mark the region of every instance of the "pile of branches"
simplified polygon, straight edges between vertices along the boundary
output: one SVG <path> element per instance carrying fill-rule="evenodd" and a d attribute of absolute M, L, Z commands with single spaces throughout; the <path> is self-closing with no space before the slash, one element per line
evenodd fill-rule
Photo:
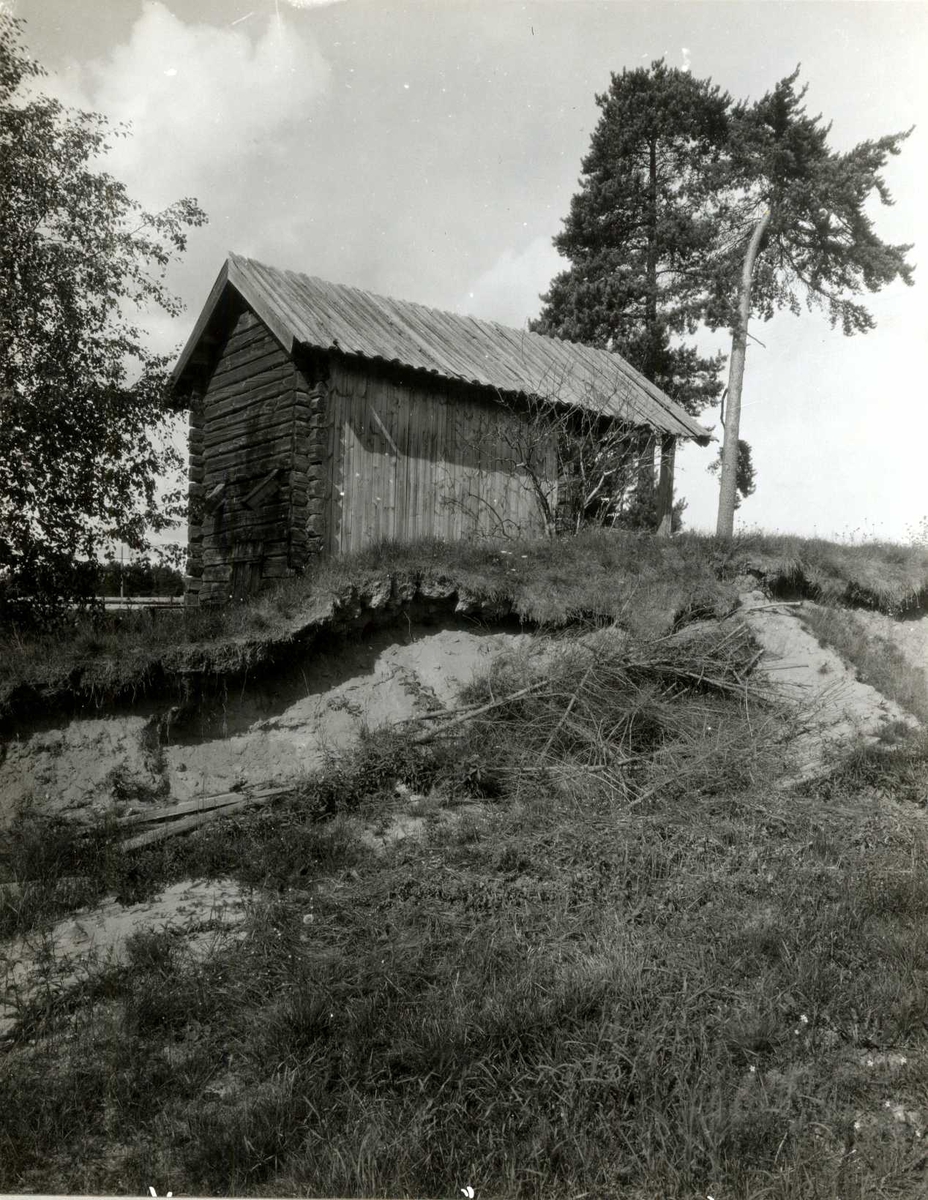
<path fill-rule="evenodd" d="M 514 772 L 595 776 L 624 795 L 641 792 L 642 765 L 653 779 L 655 772 L 690 776 L 719 752 L 720 739 L 742 733 L 750 711 L 772 706 L 775 696 L 755 670 L 762 654 L 745 626 L 707 621 L 647 642 L 633 640 L 616 627 L 590 631 L 498 659 L 485 676 L 467 689 L 461 708 L 434 711 L 414 719 L 424 727 L 412 736 L 420 744 L 466 731 L 481 743 L 504 745 Z"/>

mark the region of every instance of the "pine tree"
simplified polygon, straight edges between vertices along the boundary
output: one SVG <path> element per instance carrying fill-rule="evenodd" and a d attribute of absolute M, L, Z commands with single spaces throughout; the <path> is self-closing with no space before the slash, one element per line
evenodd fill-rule
<path fill-rule="evenodd" d="M 735 510 L 739 509 L 743 501 L 756 492 L 756 469 L 753 464 L 753 457 L 751 445 L 743 439 L 739 439 L 736 478 Z M 719 475 L 722 467 L 722 453 L 721 449 L 707 469 L 712 474 Z"/>
<path fill-rule="evenodd" d="M 713 275 L 707 319 L 714 327 L 730 326 L 733 338 L 721 475 L 718 535 L 731 537 L 737 489 L 741 393 L 749 320 L 752 313 L 769 320 L 783 306 L 798 315 L 805 307 L 824 309 L 833 327 L 839 325 L 846 336 L 874 329 L 873 315 L 855 297 L 865 291 L 874 293 L 898 278 L 911 285 L 913 269 L 906 257 L 911 246 L 886 244 L 877 235 L 865 206 L 874 191 L 885 206 L 893 200 L 881 173 L 890 156 L 899 154 L 908 131 L 866 141 L 841 154 L 828 148 L 829 127 L 820 116 L 808 117 L 803 105 L 806 89 L 797 90 L 798 68 L 755 104 L 738 112 L 731 125 L 728 187 L 719 191 L 718 225 L 741 232 L 730 238 L 729 251 L 707 261 L 707 276 Z"/>
<path fill-rule="evenodd" d="M 535 331 L 616 351 L 693 415 L 719 397 L 723 356 L 704 357 L 691 345 L 680 344 L 676 335 L 693 334 L 703 314 L 705 290 L 700 264 L 717 237 L 717 226 L 706 217 L 715 186 L 715 173 L 726 147 L 732 111 L 731 98 L 710 83 L 656 61 L 649 67 L 613 74 L 609 91 L 595 98 L 602 113 L 583 163 L 579 191 L 572 197 L 570 212 L 553 244 L 572 264 L 552 281 L 539 318 L 531 325 Z"/>

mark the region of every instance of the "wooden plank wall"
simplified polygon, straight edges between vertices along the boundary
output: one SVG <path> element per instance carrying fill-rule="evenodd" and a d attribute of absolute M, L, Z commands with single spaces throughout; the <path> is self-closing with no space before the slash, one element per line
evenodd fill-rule
<path fill-rule="evenodd" d="M 429 536 L 452 540 L 476 536 L 537 535 L 544 531 L 543 519 L 525 472 L 515 468 L 519 459 L 516 428 L 520 418 L 499 404 L 437 379 L 421 384 L 375 368 L 369 371 L 334 359 L 330 368 L 325 545 L 328 552 L 338 554 L 357 550 L 384 540 L 404 541 Z M 552 487 L 557 471 L 552 447 L 546 451 L 545 474 Z"/>
<path fill-rule="evenodd" d="M 306 500 L 306 486 L 295 489 L 292 475 L 296 434 L 306 435 L 306 422 L 297 422 L 296 371 L 289 357 L 252 312 L 246 311 L 238 318 L 212 372 L 197 411 L 195 435 L 191 436 L 191 484 L 195 485 L 202 514 L 196 533 L 196 554 L 191 554 L 188 593 L 195 592 L 200 603 L 215 603 L 258 588 L 263 581 L 292 573 L 294 557 L 300 555 L 304 545 L 295 546 L 290 536 L 292 508 Z M 267 486 L 247 504 L 243 501 L 263 482 Z M 203 449 L 194 455 L 194 442 Z"/>
<path fill-rule="evenodd" d="M 290 518 L 291 542 L 291 569 L 302 571 L 315 555 L 324 551 L 324 518 L 325 498 L 329 490 L 327 457 L 329 437 L 327 407 L 326 363 L 321 358 L 314 361 L 309 355 L 300 355 L 295 372 L 294 462 L 292 480 L 292 504 Z"/>

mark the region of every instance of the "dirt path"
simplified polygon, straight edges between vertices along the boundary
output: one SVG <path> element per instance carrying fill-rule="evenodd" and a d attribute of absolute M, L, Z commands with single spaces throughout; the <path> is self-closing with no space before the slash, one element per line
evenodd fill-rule
<path fill-rule="evenodd" d="M 797 735 L 793 744 L 797 761 L 795 778 L 808 778 L 820 772 L 830 750 L 859 736 L 875 741 L 893 722 L 901 722 L 913 728 L 918 726 L 916 719 L 872 687 L 857 680 L 853 671 L 834 650 L 823 646 L 802 626 L 795 609 L 785 605 L 773 607 L 760 591 L 742 595 L 742 617 L 765 652 L 759 666 L 791 707 L 799 722 Z"/>

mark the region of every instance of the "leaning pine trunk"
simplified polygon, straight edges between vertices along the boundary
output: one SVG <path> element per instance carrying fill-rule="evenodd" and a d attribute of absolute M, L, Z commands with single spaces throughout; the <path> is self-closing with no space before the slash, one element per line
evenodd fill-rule
<path fill-rule="evenodd" d="M 657 315 L 658 289 L 657 276 L 658 254 L 658 195 L 657 140 L 652 136 L 649 145 L 649 187 L 646 274 L 647 285 L 646 300 L 646 314 L 647 346 L 643 372 L 648 381 L 655 382 L 657 363 Z M 639 452 L 636 497 L 645 513 L 649 510 L 655 499 L 655 472 L 656 460 L 654 435 L 650 433 L 641 444 Z"/>
<path fill-rule="evenodd" d="M 733 534 L 736 495 L 741 398 L 745 361 L 748 322 L 750 314 L 753 271 L 761 240 L 772 215 L 769 208 L 756 225 L 745 256 L 742 274 L 738 321 L 733 331 L 732 349 L 721 468 L 720 494 L 716 536 L 726 538 Z"/>

